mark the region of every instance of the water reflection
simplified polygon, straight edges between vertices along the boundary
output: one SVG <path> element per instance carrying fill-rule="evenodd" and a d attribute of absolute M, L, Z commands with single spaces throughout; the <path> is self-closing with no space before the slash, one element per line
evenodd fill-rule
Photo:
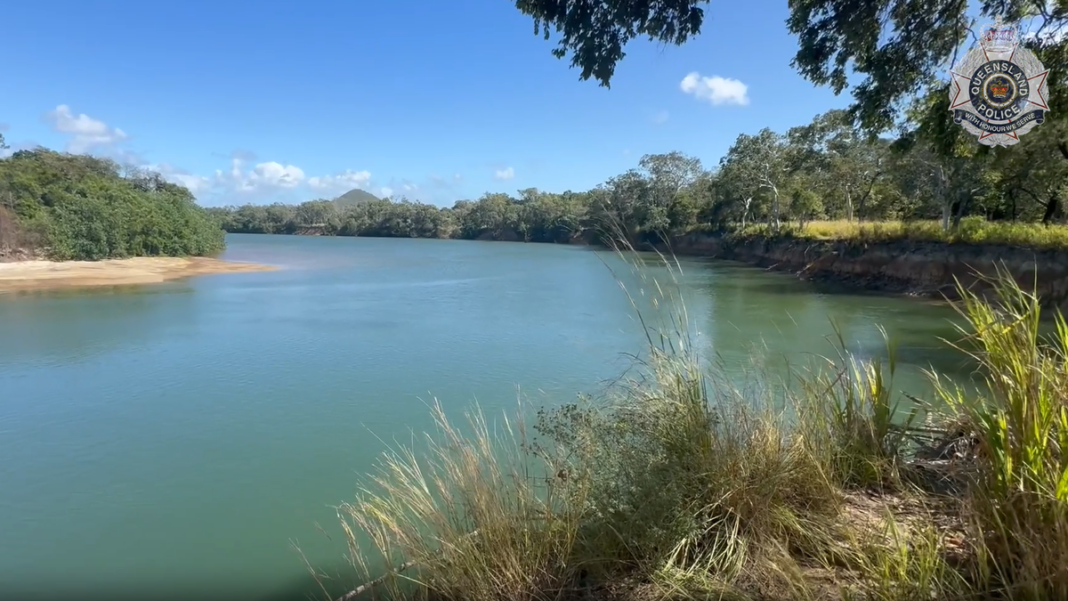
<path fill-rule="evenodd" d="M 863 360 L 888 357 L 887 338 L 894 344 L 898 368 L 894 389 L 930 399 L 932 387 L 924 370 L 930 370 L 962 383 L 974 379 L 974 361 L 942 340 L 958 341 L 961 335 L 955 326 L 963 321 L 949 305 L 896 296 L 842 291 L 840 287 L 799 280 L 792 275 L 765 271 L 734 263 L 684 258 L 679 280 L 688 315 L 701 336 L 703 353 L 713 359 L 717 369 L 737 383 L 745 379 L 768 377 L 778 380 L 803 370 L 826 364 L 826 358 L 837 359 L 842 341 L 848 352 Z M 645 290 L 646 297 L 638 295 L 639 307 L 662 318 L 673 308 L 661 306 L 657 312 L 649 297 L 653 292 L 652 276 L 668 288 L 670 277 L 657 257 L 646 257 L 643 262 L 651 277 L 643 281 L 629 270 L 624 279 L 629 290 Z"/>
<path fill-rule="evenodd" d="M 145 286 L 118 286 L 56 291 L 40 291 L 0 297 L 0 364 L 61 365 L 82 362 L 101 354 L 117 350 L 129 350 L 147 346 L 155 338 L 175 329 L 182 328 L 196 309 L 194 288 L 187 283 L 180 282 Z"/>

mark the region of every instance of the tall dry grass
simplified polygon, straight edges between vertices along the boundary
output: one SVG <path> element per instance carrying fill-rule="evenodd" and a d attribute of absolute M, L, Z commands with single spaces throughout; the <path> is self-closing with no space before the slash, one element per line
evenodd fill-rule
<path fill-rule="evenodd" d="M 796 224 L 784 224 L 783 229 L 776 233 L 763 224 L 751 225 L 737 233 L 743 236 L 763 236 L 772 237 L 785 235 L 816 240 L 836 241 L 881 242 L 907 241 L 1003 245 L 1047 249 L 1059 249 L 1068 248 L 1068 226 L 1056 224 L 1044 225 L 1037 223 L 991 222 L 981 217 L 969 217 L 961 220 L 959 227 L 948 231 L 943 229 L 941 222 L 934 220 L 899 221 L 895 220 L 862 222 L 839 220 L 806 222 L 801 228 Z"/>
<path fill-rule="evenodd" d="M 370 483 L 362 489 L 357 499 L 338 508 L 355 566 L 367 577 L 382 578 L 373 571 L 387 566 L 379 591 L 395 598 L 410 596 L 424 598 L 431 593 L 447 599 L 552 599 L 573 586 L 579 568 L 573 561 L 580 516 L 578 502 L 583 491 L 565 478 L 546 477 L 553 473 L 547 464 L 533 466 L 523 442 L 526 435 L 521 424 L 504 423 L 502 432 L 496 434 L 479 410 L 468 415 L 472 433 L 466 436 L 450 423 L 436 402 L 433 411 L 440 432 L 428 438 L 428 453 L 419 458 L 408 448 L 384 454 Z"/>

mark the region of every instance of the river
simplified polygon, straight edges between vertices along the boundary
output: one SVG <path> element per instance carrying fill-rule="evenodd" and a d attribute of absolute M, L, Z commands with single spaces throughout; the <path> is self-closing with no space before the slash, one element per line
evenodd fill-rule
<path fill-rule="evenodd" d="M 166 590 L 230 592 L 245 598 L 279 599 L 308 587 L 307 571 L 290 543 L 296 542 L 315 566 L 330 570 L 341 563 L 344 548 L 332 506 L 352 498 L 360 478 L 387 443 L 408 439 L 431 426 L 428 403 L 436 396 L 453 416 L 478 402 L 491 417 L 514 408 L 519 393 L 532 405 L 563 403 L 621 373 L 643 345 L 642 330 L 608 266 L 622 267 L 612 254 L 574 246 L 484 242 L 231 235 L 224 258 L 278 265 L 279 271 L 212 276 L 143 287 L 0 296 L 0 591 L 24 598 Z M 762 346 L 773 368 L 785 359 L 802 363 L 814 353 L 830 353 L 831 316 L 861 353 L 881 353 L 880 323 L 900 344 L 900 388 L 923 394 L 923 366 L 957 375 L 966 365 L 936 338 L 953 336 L 950 308 L 917 300 L 829 291 L 787 275 L 722 262 L 683 259 L 679 287 L 703 344 L 711 345 L 729 372 L 748 365 L 752 345 Z"/>

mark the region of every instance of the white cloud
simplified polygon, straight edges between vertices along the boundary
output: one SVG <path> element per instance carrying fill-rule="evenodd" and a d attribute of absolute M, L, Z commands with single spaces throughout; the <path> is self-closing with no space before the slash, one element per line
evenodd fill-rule
<path fill-rule="evenodd" d="M 508 168 L 496 170 L 494 175 L 495 179 L 502 180 L 509 180 L 513 178 L 515 174 L 513 167 L 506 167 Z"/>
<path fill-rule="evenodd" d="M 124 141 L 128 136 L 124 131 L 118 128 L 112 128 L 102 121 L 93 118 L 83 113 L 75 115 L 68 105 L 60 104 L 46 115 L 55 131 L 70 136 L 65 147 L 66 151 L 77 154 L 86 152 L 96 147 L 109 146 Z"/>
<path fill-rule="evenodd" d="M 382 198 L 387 198 L 392 196 L 394 192 L 392 188 L 384 186 L 380 188 L 380 194 Z"/>
<path fill-rule="evenodd" d="M 231 166 L 228 173 L 216 169 L 213 184 L 231 191 L 240 192 L 266 191 L 284 189 L 294 189 L 306 181 L 304 170 L 292 165 L 286 165 L 273 161 L 259 163 L 246 173 L 244 156 L 235 153 L 231 160 Z"/>
<path fill-rule="evenodd" d="M 186 187 L 195 196 L 203 193 L 209 189 L 211 185 L 210 179 L 192 174 L 182 173 L 173 173 L 171 174 L 163 174 L 165 178 L 174 183 Z"/>
<path fill-rule="evenodd" d="M 144 168 L 158 173 L 166 180 L 185 187 L 195 196 L 202 194 L 210 190 L 212 186 L 212 181 L 206 177 L 193 174 L 185 170 L 184 170 L 165 163 L 157 165 L 149 165 Z"/>
<path fill-rule="evenodd" d="M 701 100 L 705 100 L 714 105 L 733 104 L 745 106 L 749 104 L 749 99 L 747 95 L 747 85 L 736 79 L 724 78 L 719 76 L 705 77 L 696 72 L 691 72 L 680 82 L 680 89 L 685 93 L 690 94 Z"/>
<path fill-rule="evenodd" d="M 360 171 L 346 170 L 343 172 L 328 176 L 317 177 L 312 177 L 307 180 L 309 185 L 313 190 L 322 191 L 336 191 L 344 193 L 355 188 L 363 189 L 367 187 L 371 178 L 371 172 L 364 170 Z"/>
<path fill-rule="evenodd" d="M 256 165 L 249 175 L 249 180 L 255 185 L 263 185 L 271 187 L 288 188 L 294 188 L 300 185 L 305 179 L 305 174 L 300 168 L 292 165 L 283 165 L 277 162 L 271 161 Z"/>
<path fill-rule="evenodd" d="M 668 111 L 660 111 L 653 116 L 652 120 L 655 125 L 661 125 L 667 122 L 670 116 Z"/>

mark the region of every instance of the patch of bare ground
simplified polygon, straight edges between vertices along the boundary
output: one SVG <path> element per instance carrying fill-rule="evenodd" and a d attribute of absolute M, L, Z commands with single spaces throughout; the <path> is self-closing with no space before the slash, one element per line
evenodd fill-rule
<path fill-rule="evenodd" d="M 140 257 L 136 258 L 95 261 L 74 261 L 56 262 L 40 260 L 20 261 L 0 263 L 0 294 L 8 292 L 86 287 L 152 284 L 195 276 L 275 270 L 270 266 L 226 261 L 203 257 Z"/>

